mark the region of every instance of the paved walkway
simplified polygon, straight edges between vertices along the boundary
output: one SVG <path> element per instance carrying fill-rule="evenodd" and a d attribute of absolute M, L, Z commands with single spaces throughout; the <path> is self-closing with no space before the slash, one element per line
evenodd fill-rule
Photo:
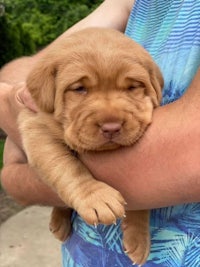
<path fill-rule="evenodd" d="M 60 267 L 61 265 L 60 242 L 56 240 L 48 230 L 48 226 L 50 215 L 51 209 L 42 207 L 31 207 L 23 210 L 12 217 L 2 224 L 0 228 L 0 266 L 3 267 Z"/>

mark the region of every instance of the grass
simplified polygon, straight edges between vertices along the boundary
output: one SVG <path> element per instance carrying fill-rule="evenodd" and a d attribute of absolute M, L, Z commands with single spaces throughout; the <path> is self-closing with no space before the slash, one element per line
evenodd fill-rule
<path fill-rule="evenodd" d="M 0 170 L 2 168 L 3 164 L 3 153 L 4 141 L 2 140 L 0 140 Z"/>

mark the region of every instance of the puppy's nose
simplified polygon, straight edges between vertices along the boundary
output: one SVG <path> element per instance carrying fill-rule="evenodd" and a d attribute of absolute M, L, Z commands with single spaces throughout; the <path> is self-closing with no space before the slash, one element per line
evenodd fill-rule
<path fill-rule="evenodd" d="M 101 130 L 104 137 L 108 139 L 111 139 L 120 133 L 121 128 L 122 124 L 119 122 L 106 122 L 108 123 L 103 123 L 101 126 Z"/>

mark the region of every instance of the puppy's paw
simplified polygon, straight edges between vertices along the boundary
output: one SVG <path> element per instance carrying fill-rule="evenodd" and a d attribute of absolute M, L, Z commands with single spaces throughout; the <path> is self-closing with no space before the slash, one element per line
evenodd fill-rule
<path fill-rule="evenodd" d="M 146 261 L 148 257 L 150 250 L 150 237 L 149 233 L 140 229 L 139 229 L 132 224 L 127 224 L 124 222 L 122 223 L 123 235 L 123 241 L 124 251 L 134 264 L 139 264 L 137 265 L 142 266 Z"/>
<path fill-rule="evenodd" d="M 53 208 L 51 215 L 50 223 L 49 224 L 49 228 L 52 233 L 55 237 L 57 239 L 63 242 L 65 241 L 70 234 L 71 228 L 71 217 L 72 211 L 71 209 L 67 209 Z"/>
<path fill-rule="evenodd" d="M 79 214 L 87 223 L 92 225 L 105 224 L 109 225 L 110 224 L 116 223 L 116 220 L 123 217 L 125 213 L 124 204 L 125 206 L 125 201 L 121 194 L 116 190 L 109 186 L 103 183 L 99 182 L 95 182 L 97 186 L 89 188 L 85 193 L 82 198 L 78 203 L 76 209 Z"/>

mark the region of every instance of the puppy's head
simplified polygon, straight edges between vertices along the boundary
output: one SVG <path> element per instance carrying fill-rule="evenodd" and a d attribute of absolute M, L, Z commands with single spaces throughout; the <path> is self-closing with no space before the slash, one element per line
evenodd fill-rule
<path fill-rule="evenodd" d="M 40 109 L 45 112 L 52 113 L 56 120 L 62 123 L 64 132 L 64 139 L 69 146 L 77 151 L 111 149 L 132 144 L 142 135 L 147 126 L 151 121 L 153 108 L 159 105 L 161 98 L 161 90 L 163 86 L 163 80 L 159 69 L 150 56 L 142 47 L 121 33 L 111 29 L 89 28 L 73 34 L 68 37 L 63 41 L 53 46 L 28 77 L 27 84 L 29 90 Z"/>

